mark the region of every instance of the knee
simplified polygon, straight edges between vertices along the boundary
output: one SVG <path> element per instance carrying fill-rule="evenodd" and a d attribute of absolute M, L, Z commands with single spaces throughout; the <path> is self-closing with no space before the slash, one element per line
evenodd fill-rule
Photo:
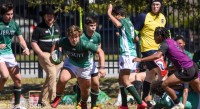
<path fill-rule="evenodd" d="M 99 84 L 97 82 L 96 84 L 92 84 L 91 87 L 92 90 L 98 91 L 99 89 Z"/>
<path fill-rule="evenodd" d="M 15 83 L 21 85 L 22 83 L 21 78 L 18 78 L 14 80 Z"/>
<path fill-rule="evenodd" d="M 162 82 L 161 88 L 162 87 L 164 89 L 168 86 L 167 82 Z"/>
<path fill-rule="evenodd" d="M 3 77 L 1 78 L 2 82 L 6 82 L 8 80 L 9 76 L 5 76 L 7 77 Z"/>

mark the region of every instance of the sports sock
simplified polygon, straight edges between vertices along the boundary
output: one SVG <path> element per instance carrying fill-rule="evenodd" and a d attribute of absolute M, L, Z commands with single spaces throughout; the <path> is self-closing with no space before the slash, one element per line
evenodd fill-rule
<path fill-rule="evenodd" d="M 122 101 L 122 106 L 127 106 L 127 91 L 125 87 L 124 86 L 120 86 L 120 89 Z"/>
<path fill-rule="evenodd" d="M 91 107 L 95 107 L 96 105 L 96 104 L 98 97 L 99 91 L 94 91 L 92 88 L 91 90 L 91 94 L 90 92 L 91 100 Z"/>
<path fill-rule="evenodd" d="M 150 84 L 152 84 L 146 81 L 144 81 L 143 84 L 143 91 L 142 100 L 146 100 L 145 99 L 148 95 L 150 91 Z"/>
<path fill-rule="evenodd" d="M 77 95 L 76 101 L 77 99 L 77 106 L 78 104 L 81 100 L 81 92 L 78 82 L 75 86 L 75 91 Z"/>
<path fill-rule="evenodd" d="M 139 95 L 134 86 L 132 85 L 128 86 L 126 88 L 128 91 L 134 98 L 137 102 L 138 104 L 142 104 L 142 100 Z"/>
<path fill-rule="evenodd" d="M 173 99 L 174 104 L 178 104 L 179 103 L 179 99 L 177 97 L 174 101 Z"/>
<path fill-rule="evenodd" d="M 134 81 L 134 83 L 133 83 L 135 88 L 136 88 L 137 91 L 140 97 L 141 97 L 142 84 L 142 82 L 140 81 Z"/>
<path fill-rule="evenodd" d="M 20 104 L 20 99 L 21 91 L 21 87 L 17 88 L 19 87 L 14 86 L 14 92 L 15 102 L 14 103 L 15 105 Z"/>

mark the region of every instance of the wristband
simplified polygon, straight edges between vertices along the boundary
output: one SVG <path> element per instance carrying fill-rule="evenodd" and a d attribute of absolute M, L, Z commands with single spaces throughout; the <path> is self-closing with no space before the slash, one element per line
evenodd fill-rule
<path fill-rule="evenodd" d="M 105 69 L 105 66 L 100 66 L 100 69 Z"/>
<path fill-rule="evenodd" d="M 22 51 L 25 52 L 26 50 L 30 50 L 27 48 L 26 48 Z"/>

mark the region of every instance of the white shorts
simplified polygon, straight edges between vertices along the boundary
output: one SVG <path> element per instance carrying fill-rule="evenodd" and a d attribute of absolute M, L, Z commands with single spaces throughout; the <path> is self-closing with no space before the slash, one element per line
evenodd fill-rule
<path fill-rule="evenodd" d="M 85 79 L 91 79 L 91 75 L 94 73 L 97 73 L 98 72 L 96 67 L 95 64 L 90 64 L 92 65 L 86 68 L 82 68 L 74 65 L 70 63 L 68 58 L 66 59 L 65 59 L 64 63 L 63 68 L 71 70 L 73 74 L 77 77 L 79 77 Z"/>
<path fill-rule="evenodd" d="M 136 70 L 138 63 L 139 62 L 132 62 L 133 59 L 137 57 L 126 55 L 120 55 L 119 58 L 119 68 L 120 70 L 125 69 L 130 69 L 132 73 L 133 72 Z"/>
<path fill-rule="evenodd" d="M 9 67 L 13 67 L 18 66 L 18 64 L 16 60 L 14 55 L 12 54 L 8 55 L 0 55 L 0 62 L 5 62 L 6 66 Z"/>

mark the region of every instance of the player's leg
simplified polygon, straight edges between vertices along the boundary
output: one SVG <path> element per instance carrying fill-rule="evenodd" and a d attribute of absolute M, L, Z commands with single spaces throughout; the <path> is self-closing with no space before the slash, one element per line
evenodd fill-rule
<path fill-rule="evenodd" d="M 70 79 L 75 77 L 73 73 L 71 73 L 71 71 L 69 69 L 63 68 L 61 71 L 58 82 L 57 81 L 56 90 L 56 96 L 51 104 L 51 107 L 56 108 L 58 105 L 61 99 L 62 94 L 64 91 L 66 83 L 70 80 Z"/>
<path fill-rule="evenodd" d="M 122 93 L 124 90 L 125 92 L 124 88 L 132 95 L 137 102 L 137 104 L 140 104 L 137 106 L 142 107 L 146 107 L 146 103 L 142 102 L 142 101 L 138 93 L 135 88 L 131 83 L 129 79 L 130 74 L 131 70 L 136 70 L 136 64 L 138 63 L 133 63 L 131 60 L 135 57 L 131 56 L 120 56 L 119 63 L 120 67 L 119 80 L 119 84 L 123 85 L 124 87 L 123 89 L 122 87 L 120 88 L 121 90 L 122 91 L 121 94 L 124 94 Z M 123 98 L 123 95 L 122 96 Z"/>
<path fill-rule="evenodd" d="M 0 61 L 0 76 L 1 74 L 0 81 L 0 91 L 3 89 L 5 84 L 9 77 L 9 72 L 5 63 L 6 62 L 1 61 L 1 58 Z"/>
<path fill-rule="evenodd" d="M 75 70 L 76 72 L 75 66 L 74 66 L 70 63 L 68 59 L 66 59 L 64 63 L 63 68 L 61 70 L 58 81 L 56 87 L 56 96 L 51 104 L 51 107 L 56 108 L 58 105 L 61 99 L 62 94 L 64 91 L 66 83 L 72 78 L 76 77 L 75 74 L 76 76 Z"/>
<path fill-rule="evenodd" d="M 139 72 L 141 73 L 136 73 L 135 77 L 135 81 L 133 83 L 137 91 L 141 98 L 142 86 L 143 82 L 146 76 L 146 72 Z"/>
<path fill-rule="evenodd" d="M 15 104 L 14 102 L 15 107 L 18 107 L 20 103 L 21 87 L 22 84 L 21 79 L 21 75 L 20 75 L 18 63 L 16 61 L 14 55 L 7 55 L 3 58 L 7 61 L 6 62 L 8 69 L 10 75 L 14 83 L 14 90 Z"/>
<path fill-rule="evenodd" d="M 96 107 L 96 103 L 98 98 L 99 92 L 99 87 L 100 83 L 99 82 L 99 78 L 98 73 L 93 73 L 91 76 L 91 90 L 90 94 L 91 98 L 91 108 Z"/>
<path fill-rule="evenodd" d="M 143 83 L 143 89 L 142 100 L 146 101 L 146 102 L 151 101 L 146 99 L 149 95 L 150 93 L 150 86 L 153 79 L 154 81 L 156 74 L 159 74 L 160 73 L 160 69 L 158 67 L 155 63 L 154 61 L 147 61 L 149 62 L 145 62 L 145 64 L 148 70 L 146 71 L 146 75 L 145 79 Z M 146 57 L 151 55 L 155 53 L 157 51 L 155 50 L 149 50 L 151 51 L 143 52 L 142 53 L 143 57 Z"/>
<path fill-rule="evenodd" d="M 22 106 L 20 106 L 20 101 L 21 91 L 22 89 L 21 88 L 22 84 L 21 79 L 21 75 L 20 74 L 18 65 L 17 65 L 13 67 L 9 67 L 8 69 L 11 77 L 14 83 L 14 95 L 15 99 L 14 104 L 14 108 L 19 109 L 17 108 L 22 108 Z"/>
<path fill-rule="evenodd" d="M 176 74 L 171 74 L 173 75 L 170 75 L 167 79 L 163 81 L 162 86 L 162 87 L 171 98 L 175 104 L 178 104 L 179 102 L 179 100 L 174 90 L 175 89 L 173 89 L 169 86 L 172 86 L 183 82 L 178 78 L 174 75 Z"/>
<path fill-rule="evenodd" d="M 76 79 L 78 80 L 81 92 L 81 108 L 83 109 L 87 109 L 87 102 L 89 95 L 91 83 L 91 80 L 90 79 L 86 79 L 79 77 Z"/>

